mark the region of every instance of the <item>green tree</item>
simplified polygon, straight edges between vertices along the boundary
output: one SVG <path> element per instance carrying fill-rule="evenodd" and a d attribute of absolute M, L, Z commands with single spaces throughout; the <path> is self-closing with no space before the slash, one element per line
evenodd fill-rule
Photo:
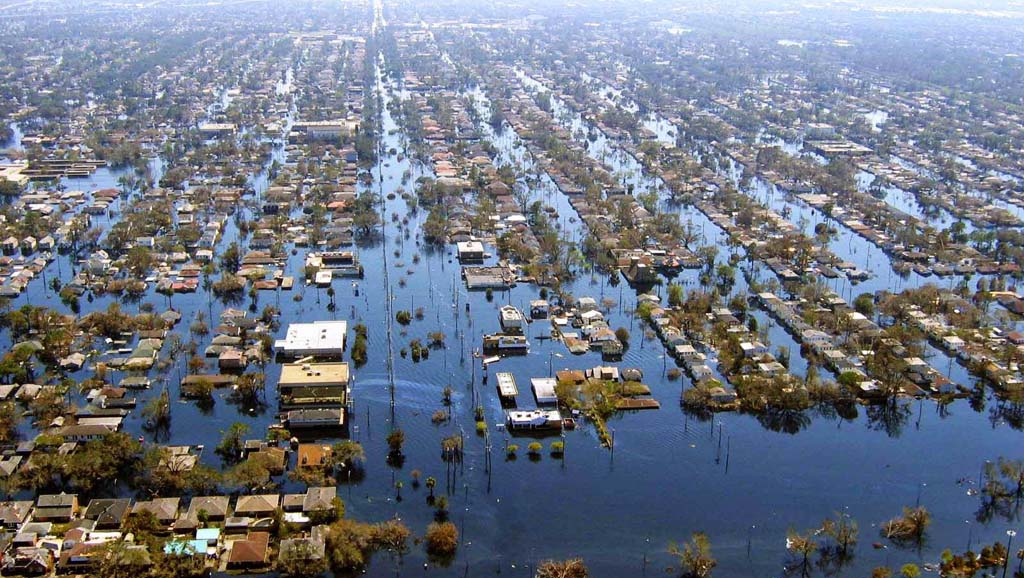
<path fill-rule="evenodd" d="M 249 427 L 246 423 L 235 422 L 224 432 L 221 441 L 215 449 L 215 451 L 226 463 L 235 463 L 241 459 L 241 453 L 243 448 L 244 436 L 249 432 Z"/>

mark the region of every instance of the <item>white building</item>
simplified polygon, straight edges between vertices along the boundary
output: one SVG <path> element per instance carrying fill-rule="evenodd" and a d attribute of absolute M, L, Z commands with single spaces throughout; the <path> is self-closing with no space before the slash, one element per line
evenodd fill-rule
<path fill-rule="evenodd" d="M 275 341 L 275 350 L 280 354 L 291 357 L 303 357 L 310 356 L 340 358 L 344 349 L 347 324 L 346 320 L 326 320 L 309 323 L 294 323 L 289 325 L 285 339 Z"/>
<path fill-rule="evenodd" d="M 556 404 L 558 400 L 555 388 L 557 382 L 554 378 L 546 377 L 540 378 L 531 378 L 531 384 L 536 400 L 538 404 Z"/>

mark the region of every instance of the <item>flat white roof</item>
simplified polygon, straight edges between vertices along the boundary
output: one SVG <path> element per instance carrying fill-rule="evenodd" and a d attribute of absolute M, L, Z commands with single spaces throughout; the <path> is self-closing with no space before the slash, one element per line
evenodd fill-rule
<path fill-rule="evenodd" d="M 465 241 L 457 243 L 457 249 L 460 253 L 463 252 L 482 252 L 484 248 L 482 243 L 478 241 Z"/>
<path fill-rule="evenodd" d="M 293 323 L 289 325 L 286 338 L 275 342 L 275 348 L 280 352 L 291 355 L 341 355 L 344 347 L 347 324 L 346 320 L 326 320 L 309 323 Z"/>
<path fill-rule="evenodd" d="M 557 403 L 557 396 L 555 391 L 556 381 L 554 378 L 546 377 L 540 378 L 531 378 L 531 385 L 538 403 Z"/>

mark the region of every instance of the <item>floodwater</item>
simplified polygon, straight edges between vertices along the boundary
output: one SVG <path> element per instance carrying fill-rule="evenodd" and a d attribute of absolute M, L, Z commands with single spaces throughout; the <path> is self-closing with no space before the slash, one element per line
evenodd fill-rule
<path fill-rule="evenodd" d="M 662 409 L 621 414 L 609 422 L 615 433 L 615 451 L 602 448 L 589 424 L 565 433 L 565 459 L 553 459 L 545 448 L 559 436 L 542 437 L 545 449 L 540 460 L 528 459 L 524 448 L 533 438 L 507 436 L 498 426 L 504 419 L 494 386 L 494 371 L 511 371 L 519 382 L 519 407 L 534 407 L 528 380 L 564 368 L 589 368 L 603 363 L 598 352 L 573 357 L 561 344 L 538 338 L 549 331 L 543 321 L 534 322 L 527 330 L 532 346 L 528 355 L 505 358 L 490 368 L 488 382 L 471 354 L 484 334 L 498 330 L 498 307 L 507 302 L 521 307 L 538 296 L 538 288 L 524 284 L 492 296 L 464 290 L 452 247 L 428 248 L 416 239 L 427 211 L 421 209 L 404 224 L 386 217 L 380 236 L 357 246 L 366 274 L 363 280 L 334 280 L 337 308 L 328 312 L 326 291 L 299 286 L 292 291 L 260 292 L 258 308 L 271 303 L 281 309 L 283 337 L 288 322 L 338 318 L 369 327 L 369 362 L 355 371 L 350 436 L 364 445 L 367 454 L 365 478 L 339 487 L 350 517 L 373 521 L 399 517 L 420 535 L 434 516 L 423 489 L 411 488 L 411 470 L 439 479 L 437 492 L 450 495 L 450 517 L 460 528 L 462 543 L 450 567 L 428 565 L 421 546 L 414 545 L 402 559 L 378 553 L 367 570 L 367 576 L 412 575 L 529 577 L 540 559 L 582 556 L 596 576 L 659 576 L 672 561 L 666 552 L 669 541 L 683 541 L 695 530 L 709 533 L 719 565 L 715 575 L 762 577 L 783 574 L 786 529 L 814 527 L 838 511 L 858 520 L 862 533 L 848 575 L 866 575 L 873 566 L 936 561 L 941 549 L 1003 538 L 1011 523 L 998 519 L 985 524 L 974 521 L 979 499 L 968 495 L 983 462 L 1003 456 L 1022 459 L 1021 433 L 1004 422 L 1001 403 L 989 398 L 977 411 L 963 400 L 942 411 L 932 402 L 904 402 L 896 412 L 858 406 L 855 417 L 813 411 L 765 418 L 727 413 L 705 422 L 680 410 L 679 397 L 689 380 L 669 381 L 663 347 L 629 313 L 636 305 L 635 290 L 584 270 L 569 287 L 571 294 L 610 300 L 609 325 L 627 328 L 633 337 L 620 367 L 640 367 Z M 179 399 L 178 379 L 186 372 L 180 359 L 139 399 L 140 406 L 166 386 L 174 401 L 170 431 L 160 435 L 160 443 L 216 445 L 223 430 L 236 420 L 249 425 L 256 438 L 274 421 L 279 365 L 268 365 L 268 406 L 246 409 L 230 403 L 223 389 L 209 411 Z M 373 189 L 384 197 L 384 215 L 408 213 L 401 195 L 386 197 L 430 170 L 403 157 L 404 135 L 384 106 L 383 117 L 384 154 L 373 171 Z M 872 549 L 881 523 L 919 500 L 935 516 L 928 540 L 921 549 Z M 843 232 L 831 245 L 836 252 L 879 273 L 855 289 L 837 282 L 845 296 L 895 285 L 896 280 L 885 273 L 887 258 L 860 238 Z M 200 291 L 166 298 L 151 291 L 141 302 L 180 310 L 185 327 L 201 313 L 212 325 L 226 306 L 245 308 L 247 299 L 227 304 Z M 70 281 L 74 264 L 62 255 L 12 305 L 42 305 L 65 310 L 48 280 Z M 615 170 L 641 190 L 658 186 L 599 134 L 590 153 L 619 164 Z M 409 341 L 435 331 L 446 334 L 446 345 L 418 363 L 397 354 Z M 390 386 L 387 356 L 389 318 L 382 300 L 390 298 L 392 311 L 424 309 L 424 319 L 393 326 L 394 390 Z M 559 222 L 576 236 L 579 225 L 564 197 L 548 180 L 537 192 L 564 217 Z M 465 461 L 453 467 L 441 460 L 440 439 L 460 432 L 466 437 Z M 387 466 L 385 435 L 395 426 L 407 433 L 402 467 Z M 67 183 L 69 188 L 92 189 L 116 186 L 117 173 L 103 169 L 90 178 Z M 495 140 L 505 160 L 526 158 L 519 140 L 509 129 Z M 815 212 L 760 189 L 754 193 L 774 207 L 790 206 L 813 224 Z M 451 422 L 433 426 L 430 415 L 442 407 L 442 389 L 452 387 Z M 676 209 L 706 230 L 708 242 L 720 241 L 719 233 L 693 209 Z M 126 420 L 125 431 L 154 441 L 137 411 Z M 486 438 L 474 432 L 475 406 L 483 406 L 490 433 Z M 117 299 L 106 296 L 82 302 L 83 310 L 105 307 Z M 228 219 L 221 248 L 239 237 L 234 219 Z M 302 252 L 289 259 L 285 275 L 301 275 Z M 783 331 L 770 331 L 772 348 L 793 343 Z M 504 444 L 516 443 L 522 448 L 517 460 L 504 459 Z M 398 93 L 381 78 L 378 83 L 387 104 Z M 399 502 L 393 485 L 396 479 L 406 482 Z M 282 492 L 299 491 L 300 487 L 284 479 Z M 92 375 L 88 368 L 73 376 L 80 380 Z M 123 303 L 121 307 L 136 312 L 139 303 Z M 219 464 L 212 450 L 202 460 Z M 201 351 L 212 335 L 198 339 Z"/>

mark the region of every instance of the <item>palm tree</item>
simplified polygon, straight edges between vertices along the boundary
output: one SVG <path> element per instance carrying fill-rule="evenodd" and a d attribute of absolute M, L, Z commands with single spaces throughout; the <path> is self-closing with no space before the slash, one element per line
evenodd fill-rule
<path fill-rule="evenodd" d="M 426 478 L 425 484 L 429 492 L 429 497 L 433 499 L 434 493 L 434 489 L 437 483 L 437 479 L 432 476 Z"/>

